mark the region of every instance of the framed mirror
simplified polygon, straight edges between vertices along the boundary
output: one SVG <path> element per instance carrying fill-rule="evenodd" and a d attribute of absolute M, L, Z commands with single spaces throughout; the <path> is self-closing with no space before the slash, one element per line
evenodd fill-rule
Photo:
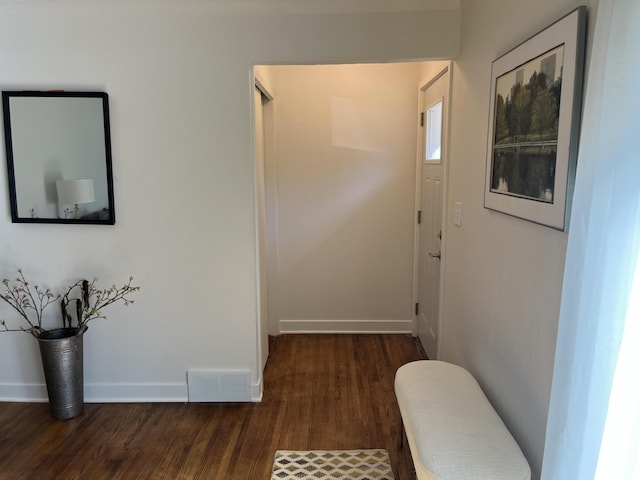
<path fill-rule="evenodd" d="M 115 219 L 110 136 L 108 95 L 102 92 L 30 91 L 2 91 L 2 98 L 7 167 L 12 221 L 18 223 L 115 224 Z"/>

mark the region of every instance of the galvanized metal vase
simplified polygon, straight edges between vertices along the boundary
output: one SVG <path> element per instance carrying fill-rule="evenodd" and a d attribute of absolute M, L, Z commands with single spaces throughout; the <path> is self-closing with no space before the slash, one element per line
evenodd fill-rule
<path fill-rule="evenodd" d="M 87 327 L 79 328 L 63 328 L 42 332 L 38 337 L 49 400 L 51 417 L 58 420 L 70 419 L 84 413 L 83 343 L 83 335 Z"/>

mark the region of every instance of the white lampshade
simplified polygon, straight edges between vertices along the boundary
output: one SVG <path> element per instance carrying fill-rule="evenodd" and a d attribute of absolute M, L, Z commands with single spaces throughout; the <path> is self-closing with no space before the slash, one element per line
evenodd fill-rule
<path fill-rule="evenodd" d="M 90 203 L 95 201 L 94 187 L 94 183 L 92 179 L 75 179 L 73 180 L 60 180 L 56 181 L 56 185 L 58 198 L 58 203 L 62 205 L 77 204 Z"/>

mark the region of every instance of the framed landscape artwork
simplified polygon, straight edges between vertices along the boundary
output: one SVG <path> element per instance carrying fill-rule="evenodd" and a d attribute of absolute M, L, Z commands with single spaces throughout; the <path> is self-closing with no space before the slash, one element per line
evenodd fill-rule
<path fill-rule="evenodd" d="M 567 230 L 577 157 L 585 46 L 586 7 L 580 7 L 552 25 L 494 61 L 492 65 L 491 102 L 487 153 L 484 207 L 560 230 Z"/>

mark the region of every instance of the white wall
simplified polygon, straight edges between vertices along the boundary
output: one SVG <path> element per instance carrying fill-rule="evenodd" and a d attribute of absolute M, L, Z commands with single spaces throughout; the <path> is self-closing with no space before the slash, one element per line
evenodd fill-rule
<path fill-rule="evenodd" d="M 237 369 L 251 372 L 253 398 L 260 397 L 259 360 L 256 355 L 256 253 L 251 66 L 256 63 L 385 61 L 456 55 L 458 46 L 458 10 L 434 10 L 312 15 L 269 12 L 251 17 L 237 13 L 263 2 L 79 2 L 65 1 L 0 2 L 0 86 L 4 89 L 74 89 L 107 91 L 110 95 L 116 226 L 24 225 L 10 223 L 6 169 L 0 168 L 0 272 L 10 277 L 20 265 L 33 280 L 52 287 L 63 286 L 83 276 L 102 278 L 106 284 L 123 281 L 132 273 L 142 289 L 133 308 L 112 307 L 109 320 L 93 321 L 85 338 L 85 370 L 88 399 L 124 400 L 134 398 L 161 400 L 186 399 L 185 371 L 190 368 Z M 41 370 L 35 340 L 24 334 L 1 334 L 0 339 L 0 398 L 32 398 L 43 395 Z M 12 314 L 2 305 L 0 314 L 9 320 Z M 295 2 L 285 2 L 295 13 Z"/>
<path fill-rule="evenodd" d="M 439 61 L 419 62 L 418 79 L 418 87 L 421 88 L 427 83 L 432 80 L 438 74 L 442 71 L 449 66 L 450 62 L 448 59 L 443 61 Z"/>
<path fill-rule="evenodd" d="M 414 220 L 417 89 L 416 84 L 418 64 L 397 64 L 302 66 L 268 67 L 278 96 L 275 101 L 276 163 L 278 224 L 277 311 L 280 331 L 412 331 L 412 248 Z"/>
<path fill-rule="evenodd" d="M 535 479 L 539 475 L 542 456 L 553 366 L 567 234 L 484 209 L 483 199 L 491 66 L 493 60 L 573 9 L 579 2 L 573 0 L 530 2 L 522 0 L 510 2 L 493 0 L 484 2 L 462 1 L 463 23 L 461 53 L 454 66 L 450 178 L 448 204 L 450 213 L 454 201 L 462 202 L 462 227 L 453 226 L 451 214 L 448 219 L 447 262 L 442 349 L 443 359 L 463 365 L 474 374 L 523 450 L 531 465 Z"/>

